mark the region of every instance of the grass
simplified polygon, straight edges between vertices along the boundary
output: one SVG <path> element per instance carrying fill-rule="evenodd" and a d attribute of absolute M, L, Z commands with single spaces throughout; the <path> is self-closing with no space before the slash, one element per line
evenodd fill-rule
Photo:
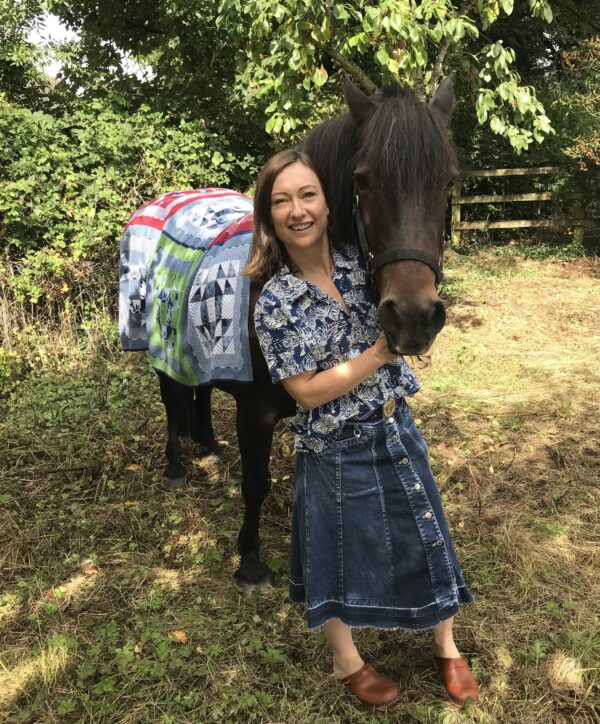
<path fill-rule="evenodd" d="M 229 443 L 221 460 L 197 461 L 188 445 L 193 486 L 177 493 L 162 488 L 164 418 L 156 381 L 142 356 L 125 356 L 117 349 L 114 325 L 103 312 L 95 325 L 66 327 L 50 332 L 23 320 L 6 349 L 21 356 L 4 357 L 4 396 L 0 403 L 0 565 L 0 717 L 9 722 L 303 722 L 320 723 L 417 722 L 584 723 L 600 721 L 600 586 L 598 576 L 600 451 L 597 428 L 597 263 L 581 260 L 537 260 L 488 252 L 461 257 L 448 254 L 448 322 L 428 358 L 412 359 L 423 388 L 412 405 L 426 438 L 465 575 L 476 597 L 476 604 L 461 611 L 455 627 L 460 648 L 469 656 L 482 688 L 482 701 L 461 713 L 447 701 L 430 665 L 428 634 L 357 631 L 361 653 L 400 684 L 403 695 L 389 711 L 374 713 L 357 707 L 333 680 L 322 634 L 307 633 L 301 609 L 286 602 L 293 452 L 285 423 L 279 426 L 272 454 L 273 490 L 265 506 L 262 528 L 263 554 L 280 576 L 279 586 L 244 598 L 231 579 L 238 562 L 235 545 L 242 513 L 239 454 L 235 440 L 233 400 L 219 394 L 216 436 Z M 14 327 L 14 309 L 0 304 L 6 330 Z"/>

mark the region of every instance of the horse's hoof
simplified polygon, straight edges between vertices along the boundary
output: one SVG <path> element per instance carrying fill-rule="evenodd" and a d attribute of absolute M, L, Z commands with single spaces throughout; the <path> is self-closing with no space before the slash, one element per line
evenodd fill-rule
<path fill-rule="evenodd" d="M 242 583 L 238 581 L 237 586 L 242 596 L 247 599 L 251 598 L 254 591 L 261 591 L 275 587 L 274 584 L 270 582 L 265 582 L 257 584 Z"/>
<path fill-rule="evenodd" d="M 211 455 L 221 456 L 225 447 L 221 445 L 216 441 L 214 440 L 212 441 L 199 441 L 199 446 L 198 457 L 202 459 Z"/>
<path fill-rule="evenodd" d="M 261 562 L 258 566 L 253 566 L 251 570 L 244 570 L 241 568 L 235 572 L 234 577 L 237 584 L 241 590 L 244 597 L 249 597 L 254 590 L 260 590 L 273 587 L 275 586 L 274 575 L 268 566 Z"/>
<path fill-rule="evenodd" d="M 182 476 L 170 476 L 166 474 L 164 475 L 163 480 L 165 487 L 174 490 L 183 488 L 187 486 L 188 480 L 188 476 L 185 472 Z"/>

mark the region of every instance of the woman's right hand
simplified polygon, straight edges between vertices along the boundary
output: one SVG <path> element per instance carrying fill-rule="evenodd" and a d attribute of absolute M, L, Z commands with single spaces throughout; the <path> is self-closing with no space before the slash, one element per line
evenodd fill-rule
<path fill-rule="evenodd" d="M 399 356 L 389 351 L 385 335 L 382 331 L 381 331 L 372 348 L 374 350 L 376 357 L 380 360 L 382 365 L 388 362 L 394 361 Z"/>

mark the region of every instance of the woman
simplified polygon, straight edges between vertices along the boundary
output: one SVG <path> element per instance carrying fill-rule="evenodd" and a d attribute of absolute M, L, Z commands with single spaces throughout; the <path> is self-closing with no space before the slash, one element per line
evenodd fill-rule
<path fill-rule="evenodd" d="M 415 376 L 403 359 L 391 354 L 377 325 L 376 310 L 367 295 L 362 265 L 356 251 L 328 239 L 328 207 L 318 170 L 307 155 L 294 150 L 277 153 L 262 170 L 256 186 L 253 249 L 245 274 L 265 283 L 253 316 L 260 344 L 274 381 L 279 381 L 298 404 L 295 420 L 296 473 L 292 526 L 292 566 L 289 591 L 291 601 L 305 603 L 309 629 L 322 627 L 333 653 L 333 675 L 345 683 L 357 698 L 368 705 L 390 705 L 399 695 L 395 685 L 363 661 L 352 639 L 352 627 L 432 629 L 434 660 L 451 699 L 460 705 L 478 697 L 477 684 L 453 642 L 452 623 L 460 603 L 472 602 L 453 550 L 438 492 L 429 467 L 426 444 L 414 424 L 405 398 L 419 390 Z"/>

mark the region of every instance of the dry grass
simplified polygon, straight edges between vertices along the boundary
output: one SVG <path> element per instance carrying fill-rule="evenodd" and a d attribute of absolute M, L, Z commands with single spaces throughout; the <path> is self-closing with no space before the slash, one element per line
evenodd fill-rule
<path fill-rule="evenodd" d="M 280 586 L 244 599 L 234 588 L 231 576 L 237 564 L 235 543 L 241 516 L 239 452 L 235 443 L 232 399 L 219 395 L 216 435 L 230 443 L 221 461 L 196 461 L 192 469 L 193 487 L 177 494 L 162 489 L 163 415 L 155 381 L 140 357 L 118 355 L 108 336 L 89 334 L 87 344 L 57 358 L 41 337 L 36 343 L 46 350 L 39 374 L 15 386 L 0 427 L 1 470 L 0 513 L 2 584 L 0 595 L 0 709 L 9 722 L 347 722 L 491 722 L 527 724 L 599 721 L 600 585 L 598 576 L 600 449 L 598 443 L 598 266 L 590 262 L 532 262 L 512 255 L 485 255 L 449 259 L 448 322 L 428 360 L 413 360 L 423 387 L 413 406 L 426 437 L 464 571 L 477 600 L 457 619 L 457 638 L 482 683 L 482 702 L 461 713 L 446 701 L 429 663 L 427 634 L 357 632 L 362 653 L 399 682 L 404 694 L 389 712 L 372 713 L 355 707 L 332 678 L 322 635 L 306 633 L 301 610 L 285 601 L 292 465 L 289 434 L 282 423 L 273 448 L 273 491 L 264 509 L 262 533 L 265 557 L 281 575 Z"/>

